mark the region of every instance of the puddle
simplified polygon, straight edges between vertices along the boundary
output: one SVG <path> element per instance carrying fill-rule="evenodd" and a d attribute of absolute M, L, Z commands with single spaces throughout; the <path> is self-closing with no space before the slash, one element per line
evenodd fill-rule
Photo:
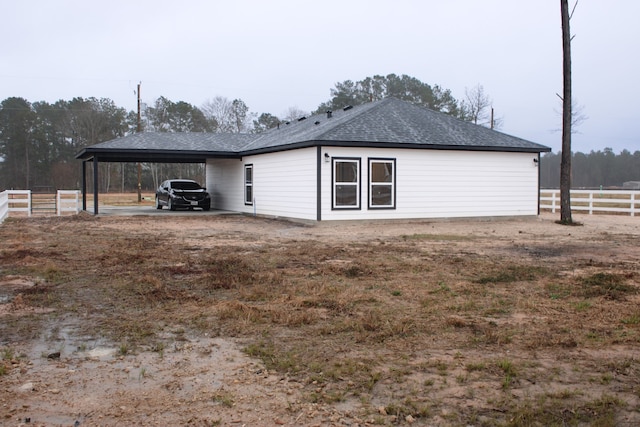
<path fill-rule="evenodd" d="M 34 364 L 44 364 L 48 363 L 47 356 L 53 353 L 60 352 L 60 359 L 66 359 L 89 358 L 102 360 L 104 358 L 114 357 L 117 349 L 106 346 L 104 339 L 87 336 L 78 335 L 78 328 L 76 323 L 69 321 L 50 326 L 44 331 L 38 340 L 34 341 L 28 355 Z"/>
<path fill-rule="evenodd" d="M 99 359 L 106 358 L 114 356 L 116 352 L 115 348 L 100 347 L 96 347 L 96 348 L 90 350 L 85 353 L 91 358 L 97 358 Z"/>

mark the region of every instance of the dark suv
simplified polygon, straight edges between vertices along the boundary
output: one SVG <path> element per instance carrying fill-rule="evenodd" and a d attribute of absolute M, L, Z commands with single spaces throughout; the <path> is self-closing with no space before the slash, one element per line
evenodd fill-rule
<path fill-rule="evenodd" d="M 201 208 L 206 211 L 210 210 L 211 202 L 210 196 L 203 187 L 193 180 L 179 179 L 165 180 L 156 191 L 156 208 L 161 210 L 164 205 L 171 210 L 175 210 L 178 208 L 185 208 L 192 209 L 196 207 Z"/>

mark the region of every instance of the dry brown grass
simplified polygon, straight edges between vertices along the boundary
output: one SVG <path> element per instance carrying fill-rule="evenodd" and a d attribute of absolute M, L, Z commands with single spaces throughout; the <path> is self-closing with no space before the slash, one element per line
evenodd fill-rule
<path fill-rule="evenodd" d="M 593 240 L 567 245 L 562 258 L 553 239 L 536 243 L 535 253 L 510 239 L 449 234 L 402 234 L 390 239 L 320 240 L 256 236 L 240 228 L 231 244 L 215 245 L 177 233 L 155 233 L 163 227 L 162 219 L 93 218 L 82 215 L 71 218 L 10 219 L 0 230 L 0 277 L 15 275 L 40 277 L 44 284 L 22 294 L 26 304 L 55 309 L 55 315 L 0 317 L 0 334 L 4 348 L 40 333 L 44 323 L 63 317 L 78 317 L 77 334 L 105 337 L 116 343 L 126 343 L 128 351 L 157 346 L 166 330 L 178 328 L 195 335 L 242 337 L 247 343 L 245 352 L 262 360 L 267 368 L 288 374 L 304 384 L 306 400 L 324 405 L 349 404 L 364 418 L 379 424 L 403 423 L 408 419 L 454 425 L 615 425 L 627 419 L 640 420 L 640 325 L 638 264 L 607 262 L 582 257 L 580 245 L 593 245 Z M 215 235 L 218 227 L 232 220 L 222 217 L 200 218 L 198 225 Z M 616 245 L 636 245 L 634 236 L 615 236 Z M 268 225 L 269 221 L 241 217 L 255 229 Z M 135 221 L 148 221 L 154 225 L 137 231 Z M 593 236 L 604 246 L 611 236 Z M 220 237 L 229 238 L 228 230 L 220 230 Z"/>

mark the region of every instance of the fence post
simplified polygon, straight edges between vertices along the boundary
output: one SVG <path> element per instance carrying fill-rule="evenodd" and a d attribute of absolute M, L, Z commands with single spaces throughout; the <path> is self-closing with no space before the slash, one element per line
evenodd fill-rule
<path fill-rule="evenodd" d="M 57 216 L 61 216 L 61 194 L 60 190 L 57 190 L 56 195 L 56 204 Z"/>
<path fill-rule="evenodd" d="M 0 192 L 0 224 L 5 220 L 8 215 L 9 211 L 9 204 L 8 191 L 6 190 L 2 192 Z"/>
<path fill-rule="evenodd" d="M 556 213 L 556 190 L 552 191 L 552 213 Z"/>
<path fill-rule="evenodd" d="M 589 193 L 589 215 L 592 215 L 593 213 L 593 193 L 591 190 Z"/>
<path fill-rule="evenodd" d="M 635 193 L 633 192 L 631 192 L 630 199 L 630 215 L 633 217 L 635 213 Z"/>

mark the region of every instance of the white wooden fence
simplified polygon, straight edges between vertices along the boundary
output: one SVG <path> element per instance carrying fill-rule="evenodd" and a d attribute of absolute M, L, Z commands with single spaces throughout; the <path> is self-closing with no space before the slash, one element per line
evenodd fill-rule
<path fill-rule="evenodd" d="M 640 211 L 640 191 L 616 190 L 571 190 L 571 211 L 583 211 L 592 214 L 600 212 L 612 214 L 621 213 L 633 216 Z M 0 193 L 0 224 L 6 219 L 11 212 L 24 213 L 31 217 L 32 210 L 31 195 L 31 190 L 7 190 Z M 56 214 L 61 215 L 68 212 L 78 214 L 80 211 L 80 190 L 58 190 L 56 196 Z M 540 210 L 549 210 L 554 213 L 560 209 L 560 189 L 542 189 L 540 193 Z"/>
<path fill-rule="evenodd" d="M 611 214 L 621 213 L 633 216 L 637 213 L 640 213 L 640 191 L 620 190 L 571 190 L 570 194 L 571 198 L 571 211 L 579 211 L 588 212 L 588 214 L 600 213 Z M 550 210 L 554 213 L 560 209 L 560 190 L 556 189 L 540 190 L 540 206 L 541 210 Z"/>
<path fill-rule="evenodd" d="M 80 211 L 80 191 L 76 190 L 58 190 L 56 195 L 56 199 L 57 215 L 59 216 L 66 212 L 72 212 L 77 215 Z"/>
<path fill-rule="evenodd" d="M 0 224 L 8 217 L 10 213 L 26 213 L 27 217 L 32 215 L 32 195 L 30 190 L 6 190 L 0 193 Z M 80 212 L 80 191 L 76 190 L 58 190 L 56 196 L 56 215 L 62 215 L 66 212 L 72 212 L 76 214 Z"/>
<path fill-rule="evenodd" d="M 7 190 L 0 193 L 0 223 L 4 221 L 10 212 L 26 212 L 29 217 L 31 214 L 31 190 Z"/>

